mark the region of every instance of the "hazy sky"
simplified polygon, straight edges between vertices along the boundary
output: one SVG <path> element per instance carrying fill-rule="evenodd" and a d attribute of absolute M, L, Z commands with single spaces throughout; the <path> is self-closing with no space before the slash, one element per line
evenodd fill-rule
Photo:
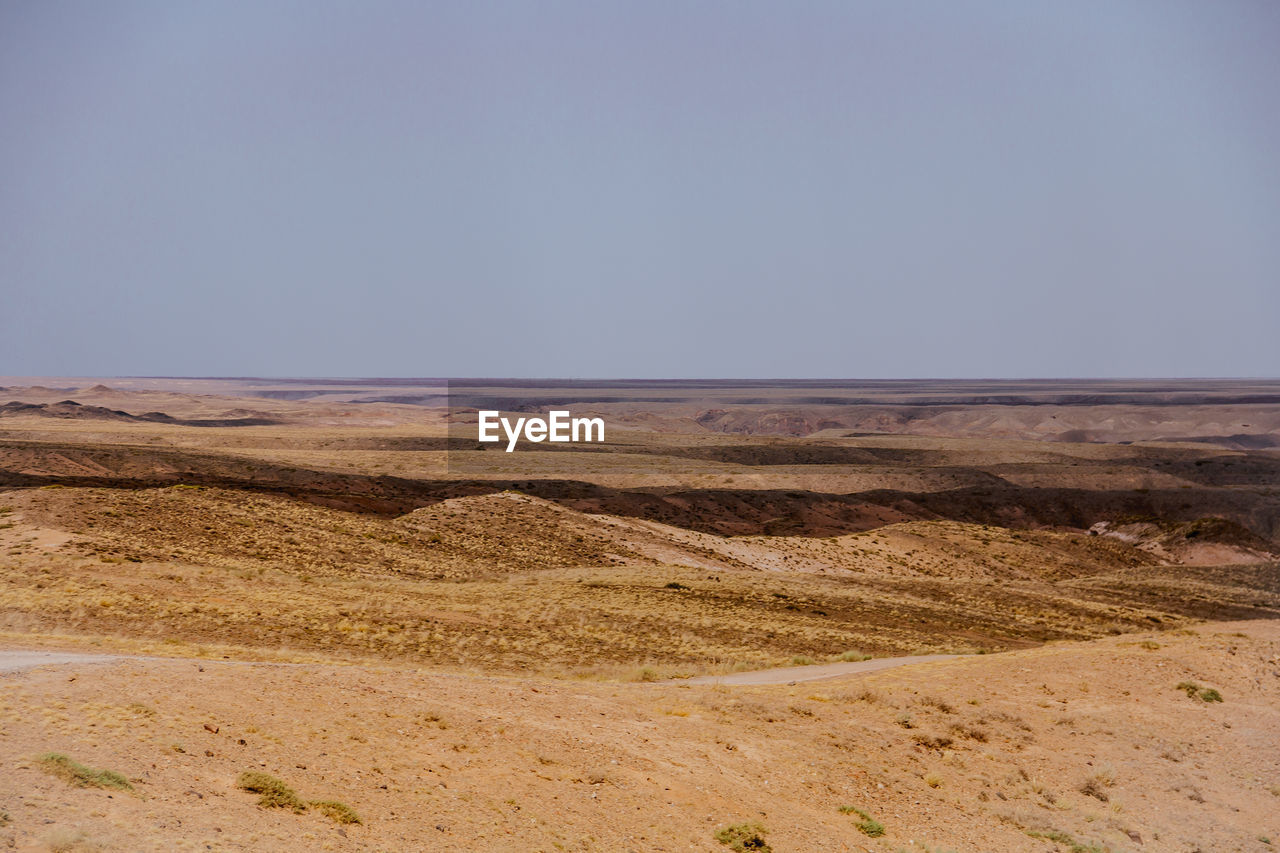
<path fill-rule="evenodd" d="M 1280 376 L 1280 2 L 1209 2 L 953 2 L 654 2 L 79 2 L 0 0 L 0 374 L 669 377 Z"/>

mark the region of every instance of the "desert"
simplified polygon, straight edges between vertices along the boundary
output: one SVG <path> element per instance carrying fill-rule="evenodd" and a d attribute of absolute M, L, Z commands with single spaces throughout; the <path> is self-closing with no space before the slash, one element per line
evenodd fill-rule
<path fill-rule="evenodd" d="M 1265 850 L 1280 833 L 1280 458 L 1280 384 L 1264 381 L 570 382 L 502 380 L 196 380 L 4 377 L 0 413 L 0 714 L 2 842 L 18 849 L 255 850 Z M 564 407 L 607 424 L 605 442 L 518 445 L 513 453 L 477 442 L 477 411 L 489 407 L 520 418 Z"/>

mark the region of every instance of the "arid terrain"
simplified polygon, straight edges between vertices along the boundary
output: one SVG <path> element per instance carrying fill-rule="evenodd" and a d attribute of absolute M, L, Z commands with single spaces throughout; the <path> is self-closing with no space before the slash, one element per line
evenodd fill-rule
<path fill-rule="evenodd" d="M 0 377 L 0 845 L 36 850 L 690 850 L 1269 850 L 1280 838 L 1280 381 L 576 382 L 385 380 L 111 379 Z M 607 422 L 602 444 L 524 445 L 512 454 L 474 440 L 477 407 L 525 414 L 563 408 Z M 296 801 L 246 779 L 263 772 L 297 791 Z"/>

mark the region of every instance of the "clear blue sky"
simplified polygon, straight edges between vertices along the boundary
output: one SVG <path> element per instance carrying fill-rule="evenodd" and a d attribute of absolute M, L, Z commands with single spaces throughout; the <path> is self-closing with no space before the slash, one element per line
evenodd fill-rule
<path fill-rule="evenodd" d="M 1280 2 L 1024 2 L 710 2 L 83 2 L 0 0 L 0 374 L 677 377 L 1280 376 Z"/>

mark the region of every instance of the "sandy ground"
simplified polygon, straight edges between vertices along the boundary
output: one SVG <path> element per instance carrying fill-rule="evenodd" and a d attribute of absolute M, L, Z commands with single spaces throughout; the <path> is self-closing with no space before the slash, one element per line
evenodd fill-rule
<path fill-rule="evenodd" d="M 452 675 L 392 667 L 239 665 L 197 660 L 118 659 L 87 667 L 51 665 L 0 674 L 0 810 L 7 814 L 0 843 L 26 850 L 576 850 L 623 851 L 726 850 L 713 837 L 718 828 L 747 821 L 763 824 L 773 851 L 1268 850 L 1280 830 L 1280 621 L 1252 621 L 924 662 L 796 685 L 628 684 Z M 341 827 L 317 813 L 262 808 L 234 783 L 243 770 L 261 770 L 283 779 L 307 799 L 339 799 L 355 809 L 363 823 Z M 134 793 L 75 787 L 42 771 L 38 757 L 50 750 L 129 777 Z M 865 810 L 886 827 L 883 837 L 867 837 L 845 805 Z M 1184 681 L 1220 691 L 1222 703 L 1186 695 Z"/>

